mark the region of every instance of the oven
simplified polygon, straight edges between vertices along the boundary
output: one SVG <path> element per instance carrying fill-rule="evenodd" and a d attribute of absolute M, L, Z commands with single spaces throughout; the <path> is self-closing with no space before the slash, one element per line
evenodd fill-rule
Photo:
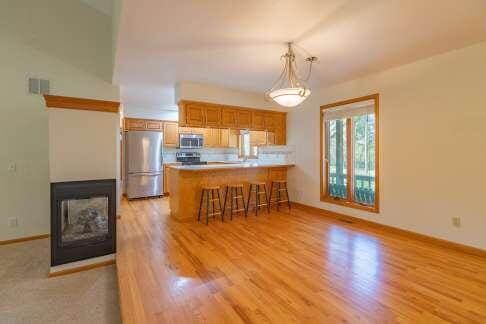
<path fill-rule="evenodd" d="M 201 134 L 193 134 L 181 133 L 179 136 L 179 148 L 184 149 L 199 149 L 203 148 L 203 135 Z"/>

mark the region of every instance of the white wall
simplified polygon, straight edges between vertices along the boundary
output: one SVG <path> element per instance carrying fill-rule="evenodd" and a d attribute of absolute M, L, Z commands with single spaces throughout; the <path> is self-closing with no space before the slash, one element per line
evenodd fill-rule
<path fill-rule="evenodd" d="M 49 233 L 49 176 L 48 153 L 48 114 L 42 96 L 27 94 L 27 78 L 31 76 L 47 78 L 51 81 L 51 94 L 60 95 L 115 100 L 119 98 L 118 88 L 110 83 L 111 75 L 111 22 L 108 17 L 76 0 L 48 0 L 44 1 L 28 0 L 5 0 L 0 2 L 0 86 L 1 92 L 0 119 L 2 123 L 0 142 L 0 222 L 0 240 Z M 12 217 L 18 218 L 18 227 L 9 229 L 7 220 Z M 8 172 L 8 165 L 14 161 L 17 165 L 17 172 Z"/>
<path fill-rule="evenodd" d="M 367 77 L 317 91 L 301 106 L 288 115 L 288 143 L 296 145 L 296 167 L 289 173 L 289 183 L 293 200 L 306 204 L 354 216 L 475 247 L 486 249 L 486 100 L 486 42 L 454 51 Z M 320 202 L 319 197 L 319 105 L 375 93 L 380 93 L 380 159 L 381 213 L 374 214 Z M 451 217 L 461 216 L 462 225 L 459 229 L 452 226 Z"/>
<path fill-rule="evenodd" d="M 130 107 L 124 107 L 124 117 L 136 118 L 151 119 L 163 120 L 172 121 L 178 121 L 178 110 L 169 110 L 149 108 L 136 108 L 132 106 Z"/>
<path fill-rule="evenodd" d="M 94 180 L 118 178 L 119 145 L 120 131 L 119 114 L 104 112 L 96 112 L 66 109 L 49 109 L 49 168 L 50 182 Z"/>
<path fill-rule="evenodd" d="M 231 105 L 241 106 L 251 108 L 266 109 L 273 110 L 286 111 L 284 108 L 277 106 L 271 102 L 265 100 L 263 94 L 232 89 L 206 84 L 190 82 L 182 82 L 176 86 L 175 99 L 176 102 L 183 99 Z"/>

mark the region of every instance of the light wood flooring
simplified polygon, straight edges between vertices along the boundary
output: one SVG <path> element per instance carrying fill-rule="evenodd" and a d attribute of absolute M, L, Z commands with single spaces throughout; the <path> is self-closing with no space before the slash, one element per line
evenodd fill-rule
<path fill-rule="evenodd" d="M 118 239 L 117 266 L 123 323 L 335 323 L 340 322 L 363 323 L 439 323 L 444 322 L 467 323 L 486 323 L 486 259 L 450 250 L 388 232 L 372 230 L 293 208 L 290 214 L 283 207 L 280 212 L 252 214 L 247 218 L 240 216 L 228 222 L 210 221 L 209 226 L 192 222 L 177 222 L 170 218 L 167 199 L 122 201 L 122 218 L 117 222 Z"/>

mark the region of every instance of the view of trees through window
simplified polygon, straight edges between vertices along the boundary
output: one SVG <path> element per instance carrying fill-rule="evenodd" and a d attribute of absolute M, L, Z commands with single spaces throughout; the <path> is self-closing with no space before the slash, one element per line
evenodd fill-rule
<path fill-rule="evenodd" d="M 349 116 L 341 112 L 339 117 L 329 118 L 325 122 L 325 153 L 327 173 L 326 177 L 327 189 L 327 195 L 336 199 L 351 201 L 362 205 L 375 206 L 376 175 L 375 150 L 376 137 L 375 126 L 375 113 L 364 109 L 359 112 L 353 111 L 350 108 Z M 347 187 L 351 185 L 351 190 Z"/>

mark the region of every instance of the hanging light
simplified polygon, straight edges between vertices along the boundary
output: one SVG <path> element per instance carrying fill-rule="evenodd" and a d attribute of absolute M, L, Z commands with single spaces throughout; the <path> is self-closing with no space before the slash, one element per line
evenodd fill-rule
<path fill-rule="evenodd" d="M 307 99 L 311 93 L 311 92 L 306 83 L 310 76 L 313 62 L 317 61 L 317 57 L 309 57 L 305 60 L 309 63 L 309 69 L 307 77 L 304 79 L 300 79 L 298 75 L 297 70 L 295 55 L 292 49 L 292 43 L 288 42 L 288 50 L 286 54 L 282 55 L 281 59 L 285 59 L 283 70 L 280 76 L 271 89 L 266 92 L 265 96 L 280 105 L 286 107 L 293 107 L 297 106 Z"/>

